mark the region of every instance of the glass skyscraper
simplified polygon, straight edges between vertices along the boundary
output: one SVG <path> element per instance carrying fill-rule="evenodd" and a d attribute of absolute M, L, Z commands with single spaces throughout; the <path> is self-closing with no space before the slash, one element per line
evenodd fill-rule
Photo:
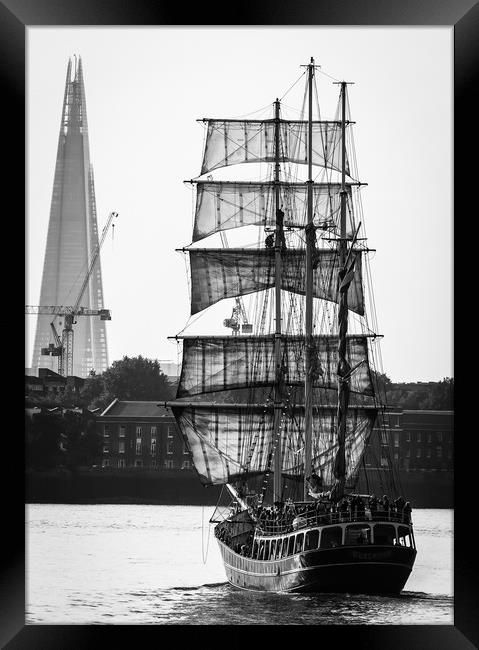
<path fill-rule="evenodd" d="M 90 160 L 85 94 L 81 59 L 76 57 L 68 62 L 49 223 L 39 306 L 74 306 L 88 269 L 89 261 L 98 243 L 98 235 L 93 170 Z M 106 370 L 108 364 L 106 331 L 105 322 L 100 320 L 99 316 L 79 316 L 74 326 L 73 375 L 86 378 L 92 369 L 98 374 Z M 57 357 L 41 355 L 41 349 L 54 342 L 50 324 L 52 320 L 61 339 L 64 318 L 40 315 L 37 321 L 32 363 L 33 370 L 43 367 L 57 371 L 58 364 Z M 98 257 L 79 306 L 95 309 L 103 309 L 103 295 L 100 256 Z"/>

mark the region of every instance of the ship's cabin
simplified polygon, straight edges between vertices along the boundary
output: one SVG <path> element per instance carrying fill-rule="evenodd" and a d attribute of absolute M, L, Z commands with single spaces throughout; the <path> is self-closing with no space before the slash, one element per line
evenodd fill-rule
<path fill-rule="evenodd" d="M 288 557 L 301 552 L 322 549 L 328 549 L 341 546 L 359 546 L 366 547 L 372 545 L 398 546 L 415 549 L 415 542 L 412 528 L 408 525 L 389 522 L 357 522 L 359 523 L 340 524 L 298 531 L 279 537 L 256 535 L 253 541 L 250 558 L 261 560 L 276 560 Z"/>

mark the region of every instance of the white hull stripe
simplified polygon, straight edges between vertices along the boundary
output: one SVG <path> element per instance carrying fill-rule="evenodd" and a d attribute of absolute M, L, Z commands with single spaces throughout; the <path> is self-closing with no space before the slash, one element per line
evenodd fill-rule
<path fill-rule="evenodd" d="M 358 562 L 336 563 L 327 564 L 308 567 L 303 567 L 296 569 L 271 573 L 266 573 L 247 571 L 233 566 L 224 561 L 224 565 L 232 570 L 232 571 L 252 576 L 265 577 L 272 577 L 276 578 L 285 575 L 323 568 L 334 568 L 340 566 L 361 566 L 365 565 L 384 566 L 403 567 L 411 570 L 411 566 L 403 563 L 379 562 Z"/>

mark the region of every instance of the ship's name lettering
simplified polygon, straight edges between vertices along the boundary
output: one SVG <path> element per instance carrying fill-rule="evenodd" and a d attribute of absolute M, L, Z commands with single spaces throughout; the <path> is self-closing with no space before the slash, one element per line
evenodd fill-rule
<path fill-rule="evenodd" d="M 356 551 L 353 551 L 353 558 L 363 560 L 382 559 L 391 558 L 391 551 L 386 551 L 378 553 L 368 553 Z"/>

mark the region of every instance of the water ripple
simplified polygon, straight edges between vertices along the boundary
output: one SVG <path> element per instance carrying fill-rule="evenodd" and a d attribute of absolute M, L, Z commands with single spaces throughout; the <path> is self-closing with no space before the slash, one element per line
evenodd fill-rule
<path fill-rule="evenodd" d="M 396 597 L 344 594 L 269 594 L 239 590 L 227 583 L 218 548 L 214 543 L 210 545 L 207 562 L 202 562 L 202 541 L 209 528 L 202 529 L 202 507 L 180 506 L 91 505 L 87 506 L 35 504 L 27 507 L 27 623 L 72 624 L 159 624 L 180 625 L 215 624 L 229 625 L 378 624 L 453 624 L 452 571 L 452 511 L 416 510 L 418 554 L 415 567 L 407 584 L 407 591 Z"/>

